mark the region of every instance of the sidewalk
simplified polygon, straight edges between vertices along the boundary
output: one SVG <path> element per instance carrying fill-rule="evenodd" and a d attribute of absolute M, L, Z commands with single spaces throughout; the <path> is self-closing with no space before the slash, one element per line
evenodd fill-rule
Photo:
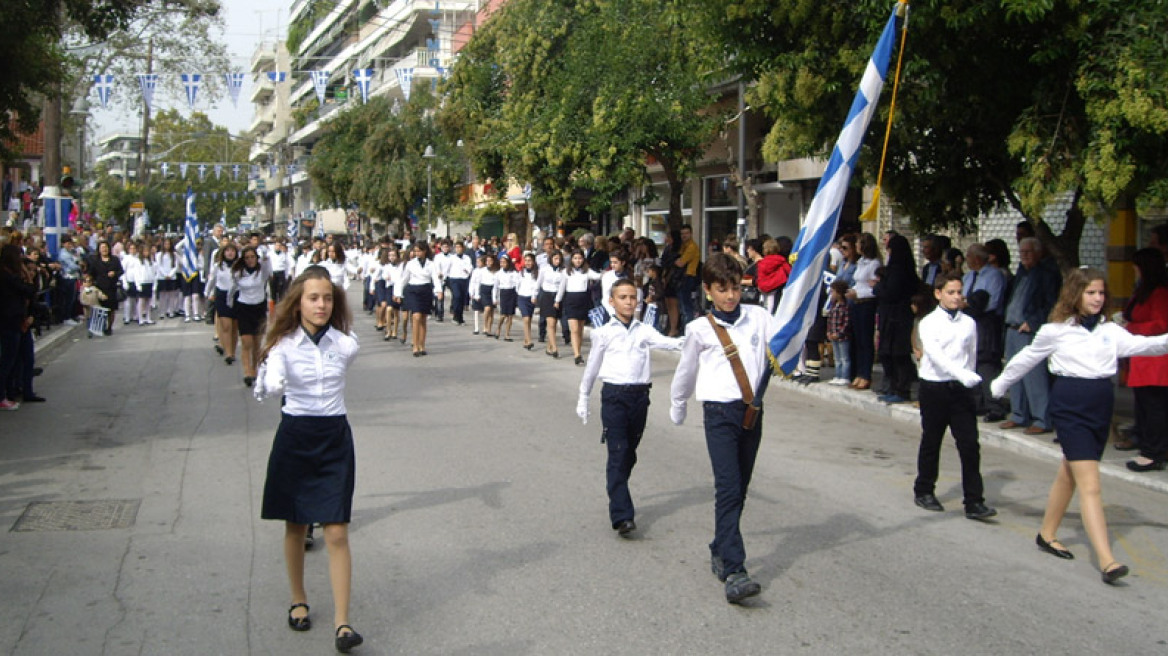
<path fill-rule="evenodd" d="M 873 369 L 872 390 L 860 391 L 827 385 L 835 369 L 824 366 L 821 376 L 821 382 L 804 385 L 779 377 L 772 379 L 772 389 L 779 388 L 853 406 L 874 413 L 911 423 L 919 427 L 920 423 L 919 409 L 910 403 L 890 405 L 878 401 L 873 390 L 878 389 L 882 374 L 878 365 Z M 984 423 L 979 416 L 980 443 L 1034 458 L 1047 459 L 1057 463 L 1063 457 L 1060 447 L 1053 442 L 1054 434 L 1026 436 L 1021 429 L 1003 430 L 998 427 L 1000 422 Z M 1148 489 L 1168 493 L 1168 471 L 1140 473 L 1129 471 L 1124 464 L 1136 456 L 1137 451 L 1117 451 L 1109 445 L 1100 464 L 1100 470 L 1103 475 L 1123 480 Z M 1134 417 L 1132 392 L 1130 388 L 1116 386 L 1115 416 L 1126 422 Z"/>

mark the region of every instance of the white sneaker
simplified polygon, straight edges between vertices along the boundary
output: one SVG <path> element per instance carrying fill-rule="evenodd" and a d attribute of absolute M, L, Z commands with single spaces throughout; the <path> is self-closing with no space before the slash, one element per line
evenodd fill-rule
<path fill-rule="evenodd" d="M 191 322 L 191 318 L 189 317 L 184 317 L 184 323 L 187 323 Z"/>
<path fill-rule="evenodd" d="M 849 384 L 848 380 L 840 378 L 834 378 L 827 384 L 834 386 L 844 386 Z"/>
<path fill-rule="evenodd" d="M 5 398 L 0 400 L 0 411 L 14 411 L 19 409 L 20 405 L 19 403 L 10 400 Z"/>

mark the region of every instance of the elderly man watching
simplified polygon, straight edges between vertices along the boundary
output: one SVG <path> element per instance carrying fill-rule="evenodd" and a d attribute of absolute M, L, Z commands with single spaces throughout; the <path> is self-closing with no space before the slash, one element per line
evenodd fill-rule
<path fill-rule="evenodd" d="M 1038 238 L 1026 237 L 1019 242 L 1020 263 L 1015 276 L 1013 288 L 1005 308 L 1005 356 L 1007 360 L 1030 344 L 1039 328 L 1045 321 L 1056 301 L 1061 283 L 1060 275 L 1052 268 L 1042 265 L 1043 247 Z M 1036 366 L 1010 390 L 1011 411 L 1010 418 L 1000 426 L 1004 429 L 1026 426 L 1026 434 L 1036 435 L 1052 432 L 1047 417 L 1047 408 L 1050 380 L 1046 366 Z"/>

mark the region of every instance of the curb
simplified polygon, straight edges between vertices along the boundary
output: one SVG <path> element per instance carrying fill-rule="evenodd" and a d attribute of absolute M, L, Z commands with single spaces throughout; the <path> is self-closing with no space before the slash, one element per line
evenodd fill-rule
<path fill-rule="evenodd" d="M 772 386 L 780 386 L 787 390 L 858 408 L 868 412 L 919 426 L 920 421 L 919 409 L 909 404 L 888 405 L 878 401 L 869 393 L 852 391 L 830 386 L 823 382 L 804 385 L 776 376 L 772 381 Z M 1031 458 L 1058 462 L 1062 461 L 1062 451 L 1057 445 L 1028 437 L 1018 431 L 1003 430 L 992 424 L 988 425 L 979 421 L 979 440 L 981 444 L 1001 449 Z M 1168 479 L 1153 472 L 1142 474 L 1129 471 L 1125 465 L 1100 462 L 1100 474 L 1168 495 Z"/>
<path fill-rule="evenodd" d="M 56 325 L 41 337 L 36 339 L 34 345 L 34 352 L 39 367 L 39 363 L 53 359 L 66 349 L 80 335 L 84 335 L 87 329 L 84 321 L 75 326 Z"/>

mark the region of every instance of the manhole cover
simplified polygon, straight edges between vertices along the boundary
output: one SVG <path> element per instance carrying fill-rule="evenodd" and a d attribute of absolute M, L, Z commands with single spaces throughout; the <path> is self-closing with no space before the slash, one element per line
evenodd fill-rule
<path fill-rule="evenodd" d="M 41 531 L 77 531 L 127 528 L 133 525 L 141 500 L 124 500 L 65 501 L 51 502 L 32 502 L 13 526 L 12 531 L 34 532 Z"/>

